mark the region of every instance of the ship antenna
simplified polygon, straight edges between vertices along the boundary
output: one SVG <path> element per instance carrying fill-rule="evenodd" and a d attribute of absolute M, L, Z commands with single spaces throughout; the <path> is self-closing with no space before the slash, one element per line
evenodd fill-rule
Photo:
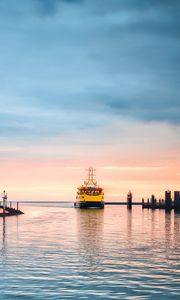
<path fill-rule="evenodd" d="M 87 185 L 95 185 L 96 187 L 97 183 L 97 182 L 94 177 L 95 177 L 94 171 L 96 170 L 92 168 L 94 167 L 89 167 L 88 172 L 88 180 L 84 183 Z"/>

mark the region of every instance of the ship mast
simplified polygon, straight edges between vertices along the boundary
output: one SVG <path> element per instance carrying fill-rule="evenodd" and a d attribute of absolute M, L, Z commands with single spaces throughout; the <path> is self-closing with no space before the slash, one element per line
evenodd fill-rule
<path fill-rule="evenodd" d="M 88 179 L 89 180 L 85 181 L 86 187 L 87 185 L 91 186 L 92 185 L 97 186 L 97 182 L 94 177 L 95 177 L 94 171 L 96 170 L 92 168 L 94 167 L 89 167 L 88 172 Z"/>

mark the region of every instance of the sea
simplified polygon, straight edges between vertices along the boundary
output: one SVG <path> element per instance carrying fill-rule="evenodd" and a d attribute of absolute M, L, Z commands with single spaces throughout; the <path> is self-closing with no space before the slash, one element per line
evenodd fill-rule
<path fill-rule="evenodd" d="M 24 215 L 2 218 L 0 220 L 0 299 L 5 300 L 20 299 L 24 300 L 69 299 L 104 299 L 180 299 L 180 214 L 172 212 L 167 214 L 164 210 L 154 210 L 143 209 L 139 206 L 134 206 L 129 211 L 126 206 L 118 205 L 106 205 L 104 209 L 90 209 L 84 210 L 74 208 L 72 203 L 22 203 L 19 208 L 24 211 Z"/>

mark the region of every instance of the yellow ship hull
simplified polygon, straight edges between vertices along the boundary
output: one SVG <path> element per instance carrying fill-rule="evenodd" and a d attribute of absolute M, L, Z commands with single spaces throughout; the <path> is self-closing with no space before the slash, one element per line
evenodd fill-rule
<path fill-rule="evenodd" d="M 74 205 L 76 206 L 74 207 L 87 208 L 104 208 L 104 196 L 103 194 L 99 195 L 92 195 L 82 194 L 77 196 L 76 201 Z"/>

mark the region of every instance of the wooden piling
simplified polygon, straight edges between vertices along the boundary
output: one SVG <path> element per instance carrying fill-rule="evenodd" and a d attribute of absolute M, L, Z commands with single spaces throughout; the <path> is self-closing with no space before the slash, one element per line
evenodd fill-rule
<path fill-rule="evenodd" d="M 167 190 L 166 192 L 165 190 L 165 209 L 166 211 L 170 211 L 172 208 L 172 202 L 171 195 L 171 191 Z"/>
<path fill-rule="evenodd" d="M 145 208 L 144 203 L 144 198 L 142 198 L 142 208 L 144 209 Z"/>
<path fill-rule="evenodd" d="M 162 201 L 163 200 L 159 199 L 159 203 L 158 206 L 160 210 L 162 207 Z"/>
<path fill-rule="evenodd" d="M 130 190 L 127 195 L 127 207 L 128 209 L 132 209 L 132 194 Z"/>
<path fill-rule="evenodd" d="M 156 199 L 154 195 L 152 195 L 151 198 L 151 208 L 154 209 L 156 208 Z"/>
<path fill-rule="evenodd" d="M 148 197 L 147 202 L 147 207 L 149 210 L 150 206 L 150 202 Z"/>
<path fill-rule="evenodd" d="M 180 212 L 180 191 L 175 191 L 174 194 L 174 211 L 176 212 Z"/>

